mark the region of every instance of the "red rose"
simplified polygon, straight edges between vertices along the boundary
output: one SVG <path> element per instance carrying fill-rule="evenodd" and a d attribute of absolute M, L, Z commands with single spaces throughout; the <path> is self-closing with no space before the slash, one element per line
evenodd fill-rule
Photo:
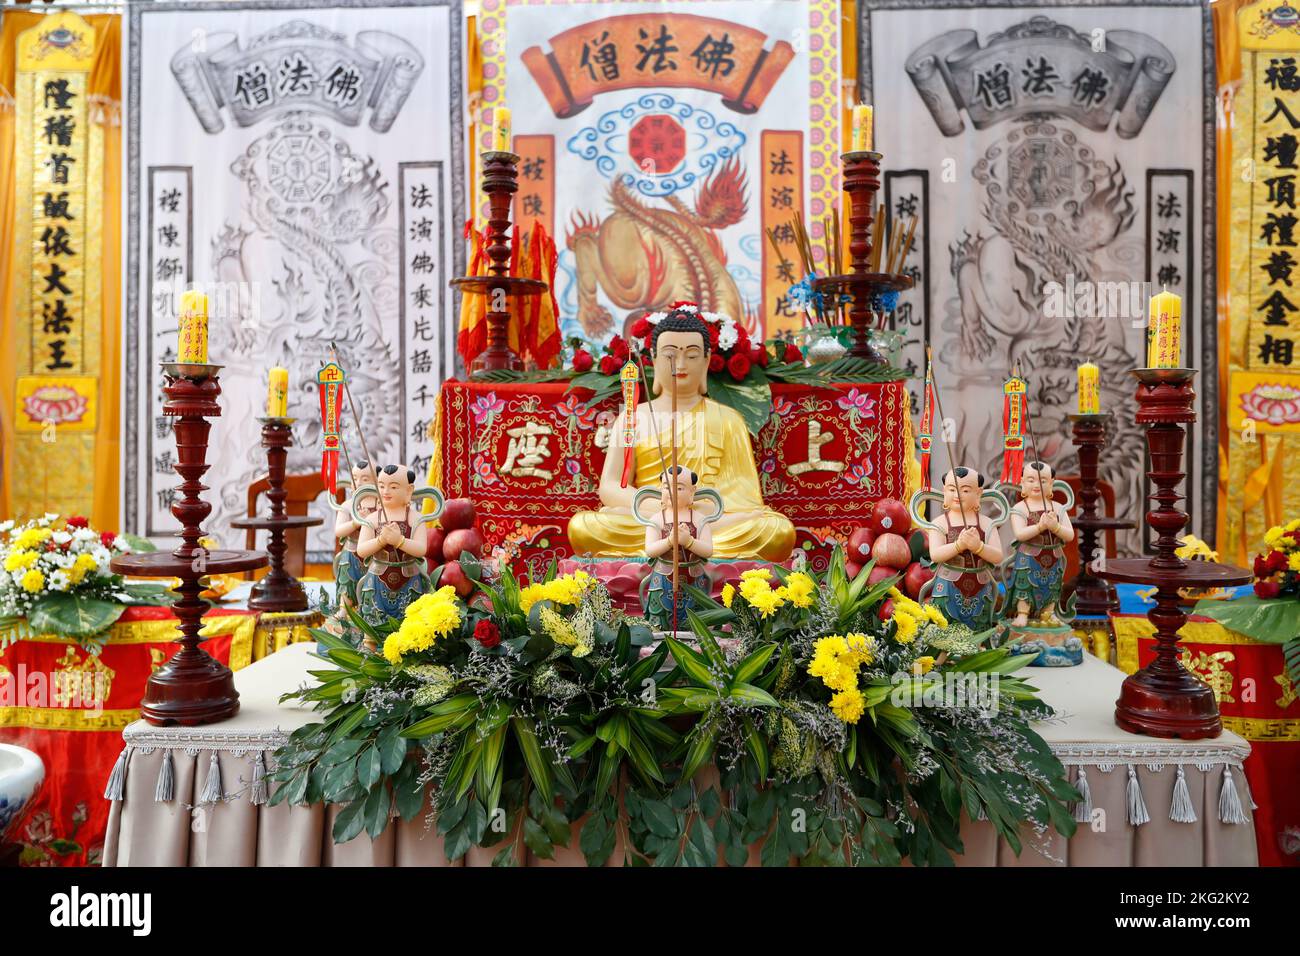
<path fill-rule="evenodd" d="M 720 330 L 718 325 L 714 323 L 706 323 L 710 339 L 710 351 L 716 353 L 719 349 L 719 342 Z"/>
<path fill-rule="evenodd" d="M 1277 550 L 1273 550 L 1265 557 L 1265 566 L 1266 570 L 1264 576 L 1268 576 L 1287 569 L 1288 565 L 1288 560 L 1286 555 L 1282 552 Z"/>
<path fill-rule="evenodd" d="M 106 531 L 101 533 L 100 538 L 103 547 L 111 549 L 117 537 L 115 533 Z"/>
<path fill-rule="evenodd" d="M 1280 586 L 1277 582 L 1269 581 L 1257 581 L 1254 585 L 1254 590 L 1257 596 L 1263 599 L 1269 599 L 1278 597 L 1280 590 Z"/>
<path fill-rule="evenodd" d="M 611 340 L 609 344 L 609 351 L 621 362 L 625 362 L 629 355 L 629 347 L 626 341 L 620 336 L 615 335 Z"/>
<path fill-rule="evenodd" d="M 599 367 L 602 374 L 607 375 L 613 375 L 618 373 L 620 367 L 618 359 L 611 355 L 606 355 L 601 358 Z"/>
<path fill-rule="evenodd" d="M 709 365 L 709 372 L 714 373 L 721 372 L 725 366 L 725 362 L 723 358 L 720 354 L 714 352 L 710 354 Z"/>
<path fill-rule="evenodd" d="M 733 347 L 734 352 L 744 354 L 749 351 L 750 343 L 749 334 L 745 328 L 737 326 L 737 339 L 736 343 Z"/>
<path fill-rule="evenodd" d="M 785 349 L 784 358 L 785 363 L 803 363 L 803 355 L 800 349 L 792 343 L 788 343 Z"/>
<path fill-rule="evenodd" d="M 751 366 L 750 359 L 744 354 L 737 353 L 731 357 L 727 364 L 728 371 L 737 382 L 742 381 L 749 374 Z"/>
<path fill-rule="evenodd" d="M 573 359 L 573 366 L 574 370 L 580 373 L 584 373 L 590 370 L 594 364 L 594 359 L 590 352 L 584 349 L 579 349 L 575 351 Z"/>
<path fill-rule="evenodd" d="M 473 634 L 474 639 L 485 649 L 489 649 L 498 645 L 501 640 L 499 629 L 491 619 L 482 619 L 476 624 Z"/>
<path fill-rule="evenodd" d="M 761 344 L 756 344 L 751 346 L 750 353 L 750 362 L 763 368 L 767 367 L 769 359 L 769 354 L 765 346 Z"/>
<path fill-rule="evenodd" d="M 1253 564 L 1253 572 L 1256 577 L 1261 579 L 1268 577 L 1270 573 L 1267 568 L 1267 563 L 1264 556 L 1257 554 L 1254 559 Z"/>
<path fill-rule="evenodd" d="M 66 521 L 66 527 L 71 529 L 76 528 L 86 528 L 89 524 L 88 519 L 82 516 L 75 515 L 70 517 Z"/>
<path fill-rule="evenodd" d="M 651 332 L 653 328 L 647 318 L 643 317 L 632 324 L 629 333 L 632 337 L 638 338 L 642 338 L 646 336 Z"/>

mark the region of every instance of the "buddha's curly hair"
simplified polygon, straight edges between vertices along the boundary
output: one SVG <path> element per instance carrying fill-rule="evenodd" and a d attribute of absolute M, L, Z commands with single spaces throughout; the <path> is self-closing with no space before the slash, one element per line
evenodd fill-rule
<path fill-rule="evenodd" d="M 711 340 L 708 328 L 705 322 L 695 313 L 679 310 L 672 310 L 658 324 L 654 329 L 652 343 L 652 354 L 657 354 L 657 346 L 660 334 L 664 332 L 696 332 L 702 337 L 704 351 L 707 355 L 711 350 Z"/>

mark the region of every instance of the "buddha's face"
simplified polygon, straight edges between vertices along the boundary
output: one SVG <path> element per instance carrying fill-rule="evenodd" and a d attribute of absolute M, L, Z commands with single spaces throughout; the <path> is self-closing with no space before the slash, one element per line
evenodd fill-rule
<path fill-rule="evenodd" d="M 979 509 L 982 490 L 979 485 L 977 476 L 973 470 L 967 469 L 966 475 L 958 478 L 951 471 L 944 475 L 943 498 L 945 510 L 956 510 L 959 499 L 961 510 L 968 512 L 973 512 Z"/>
<path fill-rule="evenodd" d="M 414 489 L 413 483 L 408 480 L 408 471 L 406 465 L 398 465 L 396 471 L 390 475 L 385 469 L 378 476 L 378 484 L 379 496 L 386 511 L 391 508 L 398 509 L 410 504 Z"/>
<path fill-rule="evenodd" d="M 1049 467 L 1044 464 L 1042 471 L 1031 467 L 1026 467 L 1023 472 L 1020 488 L 1022 496 L 1026 499 L 1038 500 L 1044 497 L 1052 482 L 1052 474 Z"/>
<path fill-rule="evenodd" d="M 657 391 L 664 387 L 660 383 L 672 382 L 672 389 L 679 397 L 705 394 L 709 354 L 706 348 L 706 342 L 697 331 L 666 331 L 658 335 L 653 363 Z"/>

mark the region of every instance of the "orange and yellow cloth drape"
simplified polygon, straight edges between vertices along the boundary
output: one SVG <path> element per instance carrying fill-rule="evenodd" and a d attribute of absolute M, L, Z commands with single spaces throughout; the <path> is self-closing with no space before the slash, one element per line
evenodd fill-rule
<path fill-rule="evenodd" d="M 0 21 L 0 250 L 0 460 L 0 518 L 33 516 L 48 511 L 89 516 L 96 527 L 117 530 L 120 520 L 120 307 L 122 272 L 120 202 L 123 177 L 121 158 L 121 28 L 119 15 L 80 17 L 69 11 L 49 14 L 7 11 Z"/>
<path fill-rule="evenodd" d="M 1293 214 L 1285 203 L 1297 177 L 1293 160 L 1279 152 L 1296 128 L 1288 113 L 1300 121 L 1300 92 L 1277 63 L 1300 56 L 1300 29 L 1289 23 L 1282 0 L 1220 0 L 1214 4 L 1218 95 L 1217 272 L 1219 279 L 1219 428 L 1220 475 L 1217 546 L 1225 561 L 1248 565 L 1250 556 L 1261 548 L 1265 529 L 1300 515 L 1300 358 L 1294 347 L 1300 336 L 1300 312 L 1288 313 L 1287 297 L 1300 307 L 1300 294 L 1291 293 L 1293 255 L 1284 228 Z"/>

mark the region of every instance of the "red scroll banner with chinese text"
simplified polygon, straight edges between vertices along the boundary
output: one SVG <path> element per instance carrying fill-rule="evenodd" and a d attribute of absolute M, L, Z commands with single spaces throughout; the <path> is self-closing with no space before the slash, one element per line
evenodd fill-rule
<path fill-rule="evenodd" d="M 321 473 L 323 481 L 330 494 L 335 493 L 341 439 L 340 434 L 342 389 L 345 382 L 345 372 L 336 362 L 330 362 L 322 366 L 316 377 L 318 383 L 322 423 L 323 448 Z"/>
<path fill-rule="evenodd" d="M 17 368 L 13 478 L 11 509 L 19 516 L 51 511 L 90 513 L 94 486 L 68 478 L 93 472 L 97 415 L 101 322 L 100 236 L 103 127 L 91 121 L 89 78 L 94 59 L 95 30 L 71 11 L 50 16 L 18 37 L 15 101 L 15 313 L 28 329 L 16 335 Z"/>
<path fill-rule="evenodd" d="M 771 42 L 765 33 L 726 21 L 689 14 L 645 13 L 610 17 L 552 36 L 549 52 L 538 45 L 525 49 L 521 57 L 557 117 L 571 117 L 588 107 L 597 94 L 636 88 L 686 87 L 720 93 L 725 106 L 740 113 L 755 113 L 795 54 L 789 42 Z M 686 57 L 680 68 L 667 66 L 676 53 Z"/>
<path fill-rule="evenodd" d="M 574 512 L 599 508 L 597 485 L 622 397 L 615 396 L 590 406 L 577 393 L 566 395 L 566 383 L 504 384 L 448 382 L 440 392 L 439 487 L 448 498 L 469 497 L 475 504 L 479 527 L 490 550 L 500 546 L 523 560 L 570 557 L 566 526 Z M 772 385 L 773 415 L 752 441 L 763 497 L 769 506 L 791 518 L 797 529 L 796 547 L 808 549 L 815 565 L 823 566 L 831 544 L 870 517 L 875 502 L 885 497 L 905 499 L 907 462 L 913 454 L 908 398 L 904 382 L 814 388 Z"/>

